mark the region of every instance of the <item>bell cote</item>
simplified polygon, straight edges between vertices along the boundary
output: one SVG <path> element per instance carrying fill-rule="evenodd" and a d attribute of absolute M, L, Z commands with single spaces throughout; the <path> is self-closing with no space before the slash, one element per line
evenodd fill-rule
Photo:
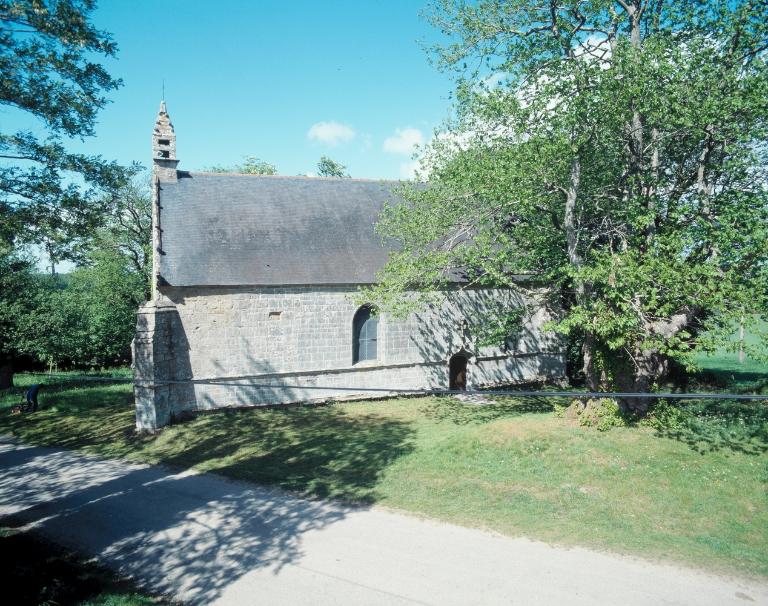
<path fill-rule="evenodd" d="M 178 161 L 176 157 L 176 137 L 173 125 L 167 112 L 165 100 L 162 100 L 160 105 L 153 131 L 153 171 L 160 181 L 176 181 Z"/>

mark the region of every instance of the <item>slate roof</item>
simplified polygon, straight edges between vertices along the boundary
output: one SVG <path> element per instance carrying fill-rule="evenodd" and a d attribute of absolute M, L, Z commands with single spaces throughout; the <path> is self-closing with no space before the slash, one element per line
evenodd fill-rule
<path fill-rule="evenodd" d="M 160 257 L 159 272 L 162 282 L 174 286 L 365 284 L 374 282 L 376 273 L 386 262 L 388 250 L 373 229 L 384 202 L 398 200 L 393 192 L 399 182 L 345 179 L 192 173 L 180 172 L 178 183 L 160 182 L 160 226 L 162 230 L 162 253 Z"/>

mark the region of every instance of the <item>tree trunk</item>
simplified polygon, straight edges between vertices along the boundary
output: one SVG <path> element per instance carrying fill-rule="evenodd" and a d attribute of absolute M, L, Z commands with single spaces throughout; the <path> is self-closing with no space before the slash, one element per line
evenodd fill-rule
<path fill-rule="evenodd" d="M 581 167 L 580 156 L 577 152 L 571 162 L 569 183 L 566 193 L 564 219 L 563 223 L 566 239 L 568 261 L 574 268 L 579 269 L 582 265 L 583 261 L 579 248 L 579 227 L 577 223 L 577 204 L 579 192 L 581 175 Z M 599 387 L 599 378 L 594 358 L 595 342 L 592 335 L 587 334 L 582 345 L 583 364 L 582 369 L 584 373 L 587 387 L 591 391 L 597 391 Z M 576 304 L 581 306 L 587 300 L 589 286 L 577 278 L 574 285 Z"/>
<path fill-rule="evenodd" d="M 651 183 L 645 188 L 646 206 L 649 212 L 649 222 L 646 228 L 646 251 L 652 248 L 652 241 L 656 233 L 657 207 L 655 196 L 656 196 L 659 179 L 660 158 L 659 151 L 659 131 L 655 126 L 651 131 L 652 148 L 651 159 Z"/>
<path fill-rule="evenodd" d="M 739 329 L 739 346 L 738 359 L 740 364 L 744 363 L 745 356 L 744 349 L 744 318 L 743 314 L 740 318 Z"/>
<path fill-rule="evenodd" d="M 566 238 L 568 259 L 570 264 L 577 268 L 581 267 L 582 261 L 581 255 L 578 248 L 578 231 L 576 207 L 580 185 L 581 169 L 580 157 L 577 153 L 573 158 L 571 162 L 569 185 L 566 194 L 564 221 L 564 226 Z M 577 292 L 583 295 L 583 287 L 577 287 Z"/>
<path fill-rule="evenodd" d="M 594 357 L 595 351 L 595 343 L 592 335 L 586 335 L 582 346 L 583 364 L 582 368 L 585 376 L 586 386 L 589 391 L 594 392 L 599 390 L 601 386 L 598 372 L 596 367 Z"/>
<path fill-rule="evenodd" d="M 644 350 L 635 352 L 632 365 L 616 372 L 616 386 L 621 392 L 638 393 L 649 393 L 656 382 L 666 377 L 669 371 L 669 360 L 667 356 L 656 350 Z M 622 411 L 639 416 L 645 415 L 654 398 L 650 397 L 635 397 L 619 398 L 618 403 Z"/>
<path fill-rule="evenodd" d="M 14 387 L 13 379 L 14 373 L 13 368 L 11 363 L 7 362 L 8 363 L 0 363 L 0 389 L 8 389 Z"/>

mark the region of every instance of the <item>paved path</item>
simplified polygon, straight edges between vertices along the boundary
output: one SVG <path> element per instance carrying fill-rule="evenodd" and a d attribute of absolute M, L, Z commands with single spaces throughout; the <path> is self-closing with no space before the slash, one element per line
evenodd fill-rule
<path fill-rule="evenodd" d="M 97 459 L 62 450 L 23 446 L 0 436 L 0 515 L 34 527 L 53 540 L 100 558 L 105 563 L 136 578 L 141 585 L 195 604 L 302 605 L 490 605 L 494 604 L 635 605 L 688 604 L 721 606 L 729 604 L 768 604 L 768 584 L 712 576 L 686 569 L 585 550 L 556 548 L 533 541 L 503 537 L 469 529 L 411 518 L 376 509 L 357 509 L 287 497 L 283 493 L 217 477 Z"/>

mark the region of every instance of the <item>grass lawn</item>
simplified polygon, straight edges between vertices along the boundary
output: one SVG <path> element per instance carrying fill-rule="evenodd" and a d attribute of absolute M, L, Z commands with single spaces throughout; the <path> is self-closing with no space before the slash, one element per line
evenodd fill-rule
<path fill-rule="evenodd" d="M 699 367 L 706 373 L 714 377 L 721 387 L 729 387 L 747 391 L 761 385 L 765 386 L 768 381 L 768 364 L 746 357 L 743 362 L 739 362 L 737 352 L 721 349 L 710 356 L 700 356 L 695 360 Z M 745 334 L 745 344 L 763 351 L 763 355 L 768 354 L 765 350 L 761 336 L 755 332 L 747 330 Z M 760 333 L 768 335 L 768 323 L 760 321 L 754 329 Z M 737 342 L 737 327 L 734 327 L 734 334 L 731 340 L 735 345 Z"/>
<path fill-rule="evenodd" d="M 552 414 L 553 399 L 508 398 L 486 406 L 459 403 L 451 398 L 417 398 L 296 408 L 230 411 L 203 415 L 151 437 L 135 437 L 131 389 L 129 384 L 80 383 L 70 376 L 48 382 L 41 391 L 40 412 L 16 417 L 0 410 L 0 430 L 29 442 L 77 449 L 106 456 L 189 467 L 250 481 L 277 485 L 306 496 L 335 498 L 382 505 L 451 522 L 568 545 L 581 545 L 698 564 L 711 569 L 768 577 L 768 407 L 763 403 L 692 402 L 686 405 L 697 413 L 689 422 L 661 432 L 647 427 L 620 427 L 601 433 Z M 9 407 L 18 399 L 19 389 L 0 398 L 0 406 Z M 19 383 L 40 380 L 24 375 Z"/>

